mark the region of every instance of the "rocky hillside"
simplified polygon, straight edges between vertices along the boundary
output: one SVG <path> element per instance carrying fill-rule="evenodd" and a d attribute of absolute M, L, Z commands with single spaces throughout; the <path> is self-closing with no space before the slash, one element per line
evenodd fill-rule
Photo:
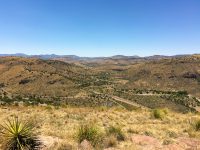
<path fill-rule="evenodd" d="M 94 73 L 85 68 L 59 61 L 45 60 L 36 59 L 32 58 L 8 57 L 0 58 L 0 85 L 8 92 L 15 94 L 21 94 L 42 95 L 61 96 L 72 95 L 77 92 L 78 88 L 84 80 L 89 80 L 91 75 Z"/>
<path fill-rule="evenodd" d="M 109 107 L 118 105 L 130 109 L 130 106 L 139 106 L 151 108 L 161 108 L 166 107 L 177 111 L 186 112 L 191 109 L 194 110 L 200 110 L 200 103 L 199 99 L 200 95 L 200 58 L 198 54 L 193 56 L 186 56 L 171 58 L 161 58 L 154 60 L 136 61 L 127 60 L 129 61 L 120 60 L 119 57 L 115 58 L 111 61 L 106 60 L 100 63 L 97 60 L 96 65 L 86 62 L 83 63 L 79 62 L 71 63 L 55 60 L 33 58 L 13 57 L 0 57 L 0 94 L 15 98 L 11 100 L 4 98 L 1 100 L 9 104 L 12 101 L 30 101 L 31 104 L 36 102 L 42 104 L 47 102 L 51 104 L 59 104 L 63 103 L 68 105 L 83 106 L 107 106 Z M 20 96 L 24 99 L 18 98 L 15 96 Z"/>
<path fill-rule="evenodd" d="M 132 65 L 126 70 L 121 73 L 122 78 L 126 79 L 127 81 L 126 85 L 125 86 L 137 88 L 147 88 L 161 90 L 185 90 L 189 92 L 191 94 L 200 97 L 200 58 L 197 54 L 196 56 L 184 57 L 179 58 L 163 59 L 156 61 L 150 61 L 141 63 L 137 63 L 133 65 Z"/>

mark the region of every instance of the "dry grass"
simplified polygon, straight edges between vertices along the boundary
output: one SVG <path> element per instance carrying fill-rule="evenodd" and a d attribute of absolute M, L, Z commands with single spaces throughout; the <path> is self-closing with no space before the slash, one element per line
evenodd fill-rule
<path fill-rule="evenodd" d="M 102 129 L 102 131 L 106 131 L 110 126 L 121 126 L 121 131 L 125 134 L 127 138 L 123 141 L 116 142 L 113 137 L 109 142 L 108 145 L 112 145 L 120 149 L 129 149 L 126 147 L 135 147 L 130 139 L 134 134 L 138 134 L 151 136 L 157 138 L 162 142 L 166 143 L 166 141 L 172 141 L 178 137 L 188 137 L 190 136 L 198 138 L 200 137 L 198 131 L 192 130 L 191 126 L 191 122 L 200 118 L 199 114 L 187 113 L 189 114 L 184 114 L 169 112 L 166 118 L 162 120 L 152 118 L 151 114 L 151 110 L 141 110 L 129 111 L 117 108 L 105 109 L 83 108 L 74 108 L 70 107 L 66 108 L 56 108 L 49 109 L 48 107 L 18 106 L 0 107 L 0 122 L 2 122 L 9 118 L 13 116 L 17 116 L 23 120 L 28 120 L 35 123 L 39 132 L 40 132 L 42 137 L 51 137 L 52 139 L 56 139 L 49 149 L 62 149 L 63 145 L 71 145 L 75 150 L 78 146 L 78 143 L 74 136 L 81 124 L 89 122 L 95 122 L 98 128 Z"/>

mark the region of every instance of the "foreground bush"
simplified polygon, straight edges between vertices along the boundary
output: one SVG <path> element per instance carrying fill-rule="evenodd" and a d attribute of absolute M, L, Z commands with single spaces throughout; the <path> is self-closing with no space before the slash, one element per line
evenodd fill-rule
<path fill-rule="evenodd" d="M 116 146 L 118 142 L 116 137 L 113 135 L 109 135 L 111 136 L 106 137 L 104 141 L 104 144 L 105 148 L 114 147 Z"/>
<path fill-rule="evenodd" d="M 41 142 L 40 141 L 35 134 L 34 125 L 27 122 L 24 122 L 24 123 L 18 120 L 18 118 L 14 118 L 10 120 L 8 118 L 8 121 L 3 124 L 5 125 L 0 125 L 1 129 L 0 134 L 3 140 L 3 148 L 7 150 L 35 150 L 40 148 Z"/>
<path fill-rule="evenodd" d="M 99 127 L 98 129 L 95 125 L 91 124 L 83 124 L 85 125 L 81 125 L 78 130 L 77 137 L 79 143 L 80 143 L 85 140 L 89 141 L 92 145 L 94 147 L 96 147 L 100 145 L 103 140 L 103 138 L 102 134 L 99 129 Z"/>
<path fill-rule="evenodd" d="M 125 140 L 125 136 L 121 128 L 119 127 L 114 126 L 110 126 L 107 130 L 107 134 L 108 136 L 112 135 L 116 137 L 118 141 L 124 141 Z"/>
<path fill-rule="evenodd" d="M 196 131 L 200 131 L 200 120 L 199 120 L 195 122 L 194 125 Z"/>
<path fill-rule="evenodd" d="M 167 113 L 168 112 L 164 109 L 154 109 L 153 112 L 153 117 L 157 119 L 164 119 L 166 117 Z"/>

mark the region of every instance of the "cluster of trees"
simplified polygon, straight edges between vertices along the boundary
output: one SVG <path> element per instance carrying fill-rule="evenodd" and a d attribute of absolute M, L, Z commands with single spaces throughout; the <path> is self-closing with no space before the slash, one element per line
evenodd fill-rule
<path fill-rule="evenodd" d="M 58 98 L 46 99 L 38 97 L 32 96 L 31 96 L 24 98 L 20 96 L 17 96 L 13 98 L 9 98 L 8 96 L 0 96 L 0 104 L 3 105 L 17 105 L 21 104 L 26 105 L 38 105 L 42 104 L 51 105 L 58 106 L 62 105 L 62 101 Z"/>

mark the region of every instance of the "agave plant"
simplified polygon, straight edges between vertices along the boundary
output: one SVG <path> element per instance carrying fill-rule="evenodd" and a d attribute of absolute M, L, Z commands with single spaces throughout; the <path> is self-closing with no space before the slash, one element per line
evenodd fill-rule
<path fill-rule="evenodd" d="M 28 122 L 24 122 L 24 123 L 20 121 L 19 120 L 18 118 L 14 118 L 10 120 L 9 118 L 7 121 L 4 125 L 0 125 L 0 126 L 2 129 L 0 132 L 4 142 L 4 148 L 7 150 L 35 150 L 40 148 L 41 142 L 40 141 L 35 134 L 35 129 L 34 125 Z"/>

